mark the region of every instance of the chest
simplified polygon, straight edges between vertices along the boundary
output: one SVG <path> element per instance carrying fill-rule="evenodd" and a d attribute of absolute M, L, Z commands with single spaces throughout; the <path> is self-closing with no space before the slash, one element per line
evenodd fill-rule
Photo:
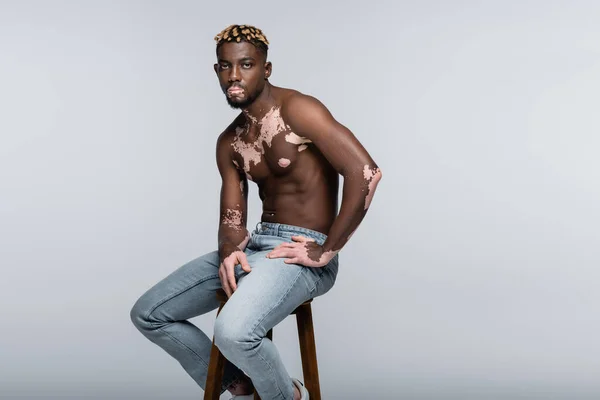
<path fill-rule="evenodd" d="M 234 162 L 239 169 L 245 172 L 246 176 L 253 181 L 259 181 L 271 176 L 281 176 L 290 173 L 299 163 L 303 156 L 303 152 L 307 150 L 310 140 L 299 136 L 292 131 L 283 119 L 279 118 L 272 121 L 267 120 L 262 124 L 248 125 L 236 128 L 236 134 L 231 144 L 234 151 Z"/>

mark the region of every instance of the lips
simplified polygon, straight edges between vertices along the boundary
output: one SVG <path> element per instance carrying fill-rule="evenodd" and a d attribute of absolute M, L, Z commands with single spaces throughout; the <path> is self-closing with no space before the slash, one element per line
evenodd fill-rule
<path fill-rule="evenodd" d="M 233 86 L 227 89 L 227 94 L 232 95 L 236 95 L 241 94 L 244 92 L 243 88 L 237 86 Z"/>

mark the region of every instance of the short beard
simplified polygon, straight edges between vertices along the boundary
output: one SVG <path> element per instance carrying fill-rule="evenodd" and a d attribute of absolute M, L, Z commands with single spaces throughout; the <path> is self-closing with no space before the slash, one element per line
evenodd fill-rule
<path fill-rule="evenodd" d="M 226 98 L 227 102 L 231 108 L 236 109 L 244 109 L 248 107 L 255 101 L 256 97 L 254 96 L 248 96 L 244 101 L 240 102 L 236 102 L 232 101 L 226 94 Z"/>

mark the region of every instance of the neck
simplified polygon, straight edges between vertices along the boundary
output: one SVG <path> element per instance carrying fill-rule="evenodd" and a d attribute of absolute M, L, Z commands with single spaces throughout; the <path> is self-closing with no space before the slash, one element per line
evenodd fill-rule
<path fill-rule="evenodd" d="M 264 116 L 268 111 L 272 109 L 275 104 L 275 99 L 272 93 L 273 86 L 267 81 L 264 88 L 256 99 L 247 107 L 242 110 L 244 116 L 249 124 L 257 124 Z"/>

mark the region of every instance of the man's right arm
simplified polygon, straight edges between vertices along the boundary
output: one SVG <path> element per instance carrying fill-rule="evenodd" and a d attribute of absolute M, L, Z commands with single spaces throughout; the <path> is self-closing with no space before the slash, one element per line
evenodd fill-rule
<path fill-rule="evenodd" d="M 236 288 L 235 276 L 232 271 L 235 265 L 240 264 L 249 273 L 250 269 L 243 251 L 249 241 L 249 233 L 246 228 L 247 218 L 247 198 L 248 190 L 246 177 L 236 167 L 233 163 L 232 150 L 230 143 L 231 138 L 226 131 L 218 137 L 216 153 L 217 164 L 222 181 L 220 196 L 220 211 L 218 237 L 218 248 L 221 264 L 219 272 L 223 287 L 229 297 Z"/>

